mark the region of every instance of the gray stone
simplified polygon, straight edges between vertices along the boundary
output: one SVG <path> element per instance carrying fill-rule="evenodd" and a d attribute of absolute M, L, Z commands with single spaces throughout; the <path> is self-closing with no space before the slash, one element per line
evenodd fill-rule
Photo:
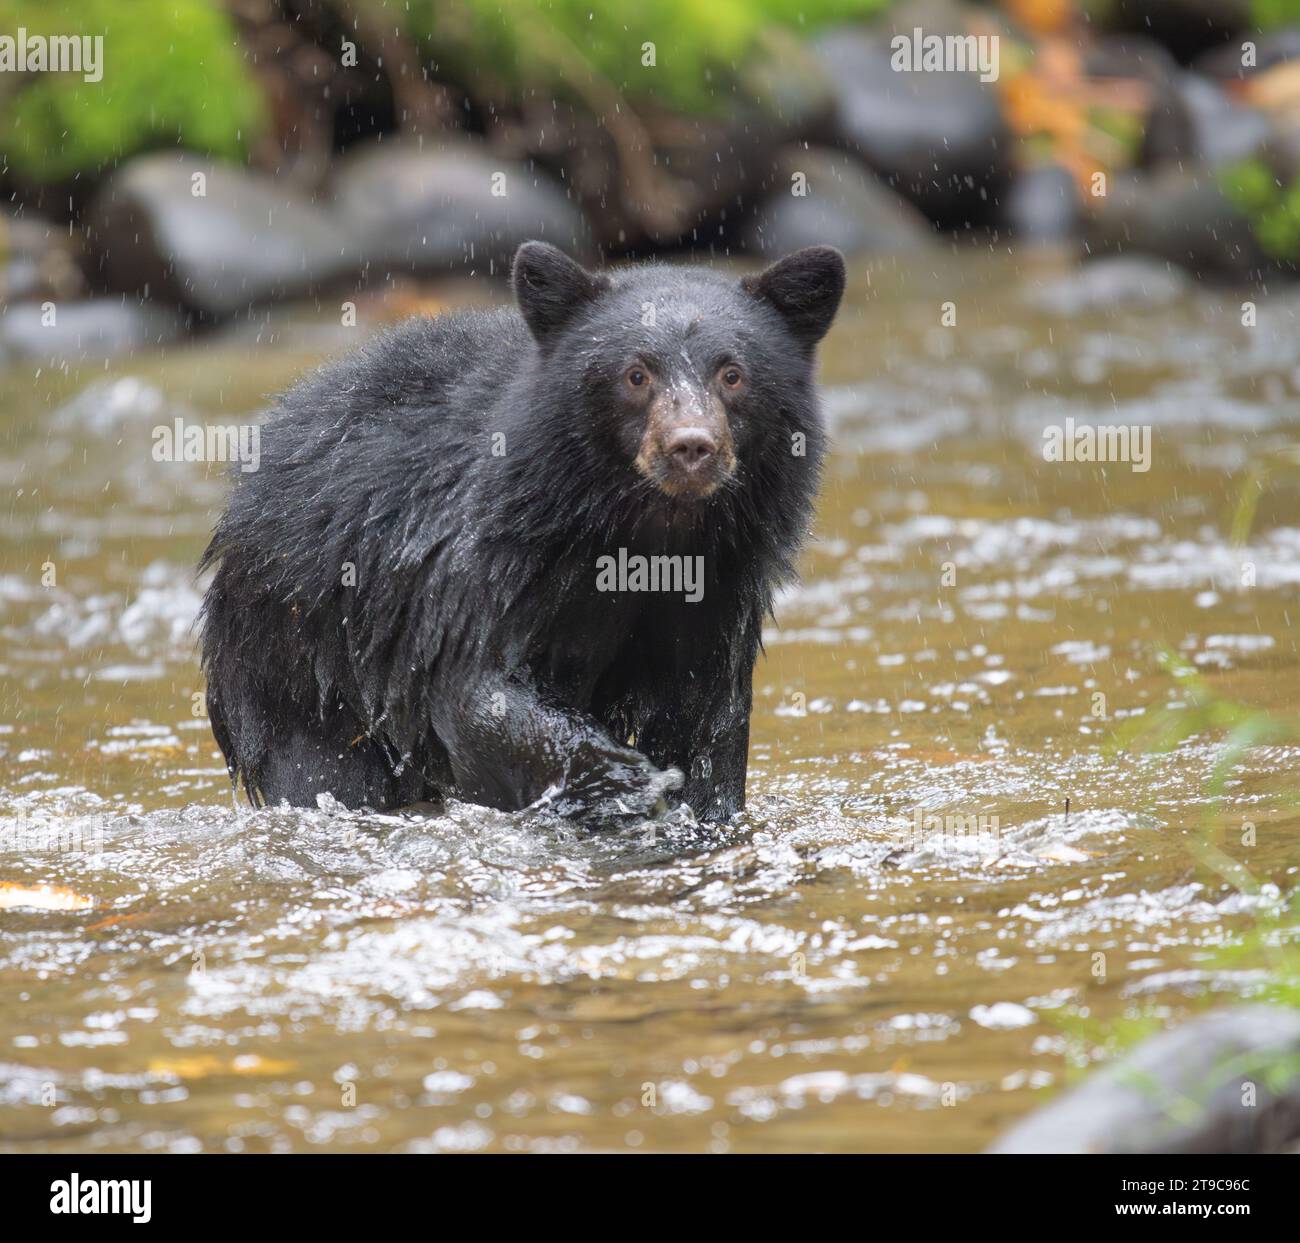
<path fill-rule="evenodd" d="M 87 217 L 87 235 L 98 257 L 98 274 L 109 289 L 137 293 L 192 309 L 208 317 L 224 317 L 254 304 L 311 292 L 355 273 L 359 260 L 345 233 L 331 215 L 283 183 L 254 171 L 184 154 L 152 155 L 132 160 L 111 176 L 94 200 Z M 194 194 L 195 174 L 203 174 L 205 194 Z"/>
<path fill-rule="evenodd" d="M 375 142 L 344 158 L 333 182 L 336 210 L 367 266 L 404 274 L 479 273 L 505 267 L 522 241 L 546 240 L 577 256 L 592 257 L 591 231 L 581 210 L 558 182 L 528 164 L 512 162 L 466 143 L 434 148 L 405 143 Z"/>
<path fill-rule="evenodd" d="M 826 149 L 789 148 L 778 156 L 772 187 L 745 224 L 741 238 L 745 250 L 777 257 L 807 245 L 826 244 L 835 246 L 847 254 L 912 252 L 926 248 L 934 242 L 934 231 L 924 216 L 913 206 L 860 167 L 851 157 Z M 793 193 L 797 173 L 806 179 L 807 195 Z"/>
<path fill-rule="evenodd" d="M 982 82 L 978 74 L 966 72 L 899 72 L 892 69 L 889 33 L 839 27 L 817 37 L 812 43 L 839 96 L 836 126 L 840 144 L 859 154 L 866 164 L 939 223 L 956 227 L 988 217 L 1009 176 L 1010 137 L 1002 115 L 996 82 Z M 947 33 L 941 28 L 923 27 L 927 35 Z"/>
<path fill-rule="evenodd" d="M 1251 279 L 1274 266 L 1260 248 L 1247 219 L 1225 196 L 1213 171 L 1169 168 L 1147 175 L 1138 173 L 1114 178 L 1101 211 L 1090 220 L 1087 235 L 1090 248 L 1099 253 L 1145 253 L 1162 257 L 1196 274 L 1235 279 Z"/>
<path fill-rule="evenodd" d="M 1252 31 L 1250 39 L 1255 45 L 1255 63 L 1249 67 L 1242 64 L 1242 48 L 1240 42 L 1215 47 L 1199 56 L 1193 63 L 1194 69 L 1221 81 L 1240 80 L 1271 69 L 1290 60 L 1300 59 L 1300 29 L 1285 28 L 1267 33 Z"/>
<path fill-rule="evenodd" d="M 1282 1152 L 1300 1138 L 1300 1013 L 1277 1007 L 1251 1005 L 1208 1014 L 1154 1037 L 1016 1125 L 989 1149 L 993 1153 L 1242 1154 Z M 1254 1105 L 1243 1104 L 1246 1083 L 1254 1084 Z"/>
<path fill-rule="evenodd" d="M 1209 79 L 1192 74 L 1183 74 L 1178 81 L 1178 90 L 1186 106 L 1192 129 L 1192 154 L 1200 162 L 1212 168 L 1218 168 L 1254 156 L 1268 142 L 1272 128 L 1269 119 L 1261 113 L 1235 103 L 1218 85 Z"/>

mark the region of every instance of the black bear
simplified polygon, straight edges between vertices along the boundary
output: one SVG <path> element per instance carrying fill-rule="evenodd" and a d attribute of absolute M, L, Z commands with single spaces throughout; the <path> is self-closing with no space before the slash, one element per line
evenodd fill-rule
<path fill-rule="evenodd" d="M 326 792 L 347 806 L 383 809 L 450 796 L 507 810 L 540 803 L 595 824 L 650 814 L 679 794 L 701 820 L 723 820 L 744 805 L 752 675 L 764 617 L 808 529 L 825 441 L 813 383 L 814 348 L 830 326 L 846 283 L 843 257 L 830 247 L 807 248 L 741 281 L 699 268 L 649 265 L 595 275 L 549 245 L 528 242 L 518 250 L 511 275 L 518 308 L 411 320 L 310 376 L 281 398 L 262 430 L 260 470 L 241 474 L 200 565 L 218 567 L 204 603 L 201 640 L 210 721 L 234 782 L 242 780 L 251 801 L 313 805 Z"/>

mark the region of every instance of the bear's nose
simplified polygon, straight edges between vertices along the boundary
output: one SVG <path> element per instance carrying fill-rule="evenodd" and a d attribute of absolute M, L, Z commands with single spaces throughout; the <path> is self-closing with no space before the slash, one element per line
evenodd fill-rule
<path fill-rule="evenodd" d="M 665 446 L 665 452 L 675 466 L 692 472 L 717 454 L 717 442 L 705 429 L 695 427 L 676 428 L 668 437 Z"/>

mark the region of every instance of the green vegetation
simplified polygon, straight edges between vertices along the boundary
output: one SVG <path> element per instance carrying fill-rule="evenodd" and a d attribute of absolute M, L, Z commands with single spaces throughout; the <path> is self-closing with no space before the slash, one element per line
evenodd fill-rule
<path fill-rule="evenodd" d="M 1262 249 L 1271 257 L 1281 260 L 1293 260 L 1300 256 L 1300 178 L 1285 186 L 1281 185 L 1270 168 L 1261 159 L 1253 158 L 1228 167 L 1220 175 L 1220 184 L 1227 198 L 1245 214 Z"/>
<path fill-rule="evenodd" d="M 702 113 L 713 112 L 736 78 L 745 78 L 753 60 L 797 52 L 789 33 L 803 34 L 835 21 L 871 15 L 887 7 L 888 0 L 631 0 L 614 0 L 595 7 L 587 0 L 372 0 L 416 38 L 436 70 L 445 68 L 461 83 L 475 83 L 489 98 L 514 98 L 530 88 L 590 99 L 593 80 L 631 100 L 654 100 L 679 111 Z M 648 43 L 653 45 L 654 65 L 646 65 Z"/>
<path fill-rule="evenodd" d="M 1292 445 L 1255 458 L 1248 467 L 1245 479 L 1239 489 L 1231 520 L 1231 534 L 1234 544 L 1245 545 L 1254 523 L 1259 502 L 1270 487 L 1278 481 L 1300 483 L 1300 445 Z"/>
<path fill-rule="evenodd" d="M 1193 851 L 1203 866 L 1242 894 L 1257 898 L 1251 925 L 1211 957 L 1212 967 L 1258 973 L 1249 990 L 1250 1000 L 1300 1008 L 1300 890 L 1276 896 L 1248 868 L 1214 841 L 1229 779 L 1251 750 L 1262 745 L 1300 742 L 1300 717 L 1270 711 L 1221 697 L 1197 669 L 1168 647 L 1157 654 L 1161 665 L 1178 686 L 1181 701 L 1131 719 L 1115 735 L 1112 748 L 1168 753 L 1197 735 L 1222 735 L 1222 744 L 1207 781 L 1201 833 Z M 1148 1006 L 1136 1008 L 1104 1023 L 1077 1013 L 1061 1015 L 1057 1022 L 1070 1039 L 1069 1059 L 1074 1072 L 1082 1072 L 1098 1049 L 1108 1061 L 1164 1028 L 1163 1019 Z M 1236 544 L 1245 544 L 1253 527 L 1259 499 L 1271 481 L 1300 471 L 1300 446 L 1290 446 L 1250 466 L 1230 517 L 1231 535 Z M 1250 1067 L 1277 1091 L 1300 1075 L 1300 1061 L 1284 1059 L 1268 1065 Z M 1236 185 L 1257 203 L 1264 197 L 1264 178 L 1274 186 L 1268 169 L 1239 165 Z M 1199 1101 L 1166 1102 L 1171 1116 L 1194 1117 Z M 1279 793 L 1283 805 L 1300 808 L 1300 788 Z"/>
<path fill-rule="evenodd" d="M 1208 964 L 1214 970 L 1249 972 L 1248 1000 L 1300 1008 L 1300 894 L 1279 895 L 1213 840 L 1222 820 L 1222 802 L 1229 778 L 1253 747 L 1300 740 L 1300 720 L 1226 699 L 1216 693 L 1196 669 L 1168 648 L 1157 659 L 1177 684 L 1181 702 L 1132 719 L 1115 735 L 1114 748 L 1166 753 L 1199 734 L 1222 734 L 1223 742 L 1205 787 L 1211 796 L 1203 809 L 1203 827 L 1192 851 L 1207 871 L 1256 901 L 1249 926 L 1221 948 L 1211 953 Z M 1168 1020 L 1150 1003 L 1128 1007 L 1124 1013 L 1104 1021 L 1077 1011 L 1059 1014 L 1055 1020 L 1068 1039 L 1067 1057 L 1072 1079 L 1082 1076 L 1098 1056 L 1109 1062 L 1165 1028 Z M 1206 1098 L 1223 1079 L 1248 1071 L 1279 1092 L 1300 1074 L 1300 1060 L 1286 1058 L 1237 1066 L 1224 1064 L 1204 1081 Z M 1147 1085 L 1173 1120 L 1194 1123 L 1204 1101 L 1166 1097 L 1167 1088 L 1153 1081 Z M 1300 806 L 1300 790 L 1281 793 L 1283 803 Z M 1201 998 L 1205 1006 L 1222 999 L 1221 993 Z"/>
<path fill-rule="evenodd" d="M 87 82 L 77 73 L 3 74 L 0 79 L 0 150 L 9 166 L 35 181 L 50 181 L 94 170 L 137 151 L 174 145 L 229 158 L 243 158 L 263 119 L 261 95 L 248 71 L 231 20 L 216 0 L 0 0 L 0 32 L 12 34 L 22 27 L 31 35 L 103 35 L 103 77 L 99 82 Z"/>
<path fill-rule="evenodd" d="M 361 11 L 357 42 L 405 40 L 433 77 L 455 81 L 478 101 L 512 104 L 538 91 L 538 98 L 566 97 L 615 126 L 614 116 L 653 101 L 678 112 L 706 114 L 720 110 L 734 93 L 775 110 L 786 104 L 780 93 L 814 76 L 798 38 L 821 25 L 880 12 L 889 0 L 615 0 L 595 8 L 586 0 L 334 0 L 335 9 L 348 28 Z M 0 74 L 0 149 L 8 165 L 33 181 L 51 181 L 95 170 L 138 151 L 175 145 L 225 158 L 244 159 L 265 121 L 262 96 L 220 0 L 0 0 L 0 32 L 24 28 L 32 35 L 103 35 L 104 80 L 87 83 L 78 73 Z"/>
<path fill-rule="evenodd" d="M 1166 754 L 1193 737 L 1209 734 L 1223 736 L 1219 751 L 1206 783 L 1208 798 L 1203 811 L 1203 829 L 1193 852 L 1207 870 L 1243 894 L 1263 900 L 1267 892 L 1263 883 L 1215 841 L 1215 829 L 1223 823 L 1223 801 L 1230 777 L 1255 747 L 1300 742 L 1300 719 L 1231 700 L 1218 694 L 1194 667 L 1168 648 L 1160 652 L 1159 662 L 1177 682 L 1181 698 L 1179 706 L 1168 705 L 1132 720 L 1115 735 L 1118 746 Z M 1252 928 L 1220 956 L 1219 966 L 1264 968 L 1268 974 L 1261 986 L 1260 999 L 1300 1005 L 1300 943 L 1293 940 L 1300 908 L 1295 892 L 1285 902 L 1259 903 Z M 1300 790 L 1286 790 L 1277 795 L 1284 806 L 1300 807 Z"/>
<path fill-rule="evenodd" d="M 1300 740 L 1300 720 L 1229 700 L 1217 694 L 1199 671 L 1170 649 L 1163 649 L 1158 658 L 1163 669 L 1177 682 L 1182 701 L 1177 706 L 1169 705 L 1131 719 L 1116 735 L 1117 746 L 1166 754 L 1196 735 L 1221 734 L 1224 740 L 1206 784 L 1210 799 L 1204 811 L 1207 829 L 1216 821 L 1229 776 L 1253 748 L 1263 745 Z M 1214 870 L 1244 890 L 1256 888 L 1246 883 L 1240 869 L 1225 856 L 1218 857 L 1207 841 L 1199 847 L 1203 858 Z"/>
<path fill-rule="evenodd" d="M 1300 19 L 1300 0 L 1252 0 L 1250 11 L 1252 22 L 1259 27 L 1266 30 L 1294 23 Z"/>

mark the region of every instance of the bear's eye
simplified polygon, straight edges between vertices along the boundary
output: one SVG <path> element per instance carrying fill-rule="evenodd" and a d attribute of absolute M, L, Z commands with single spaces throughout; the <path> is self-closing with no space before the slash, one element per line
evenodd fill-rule
<path fill-rule="evenodd" d="M 643 388 L 649 381 L 649 377 L 645 371 L 640 367 L 634 366 L 626 374 L 626 381 L 628 385 L 634 388 Z"/>
<path fill-rule="evenodd" d="M 723 384 L 730 388 L 738 388 L 743 381 L 743 374 L 738 367 L 731 365 L 726 365 L 721 372 L 721 377 Z"/>

